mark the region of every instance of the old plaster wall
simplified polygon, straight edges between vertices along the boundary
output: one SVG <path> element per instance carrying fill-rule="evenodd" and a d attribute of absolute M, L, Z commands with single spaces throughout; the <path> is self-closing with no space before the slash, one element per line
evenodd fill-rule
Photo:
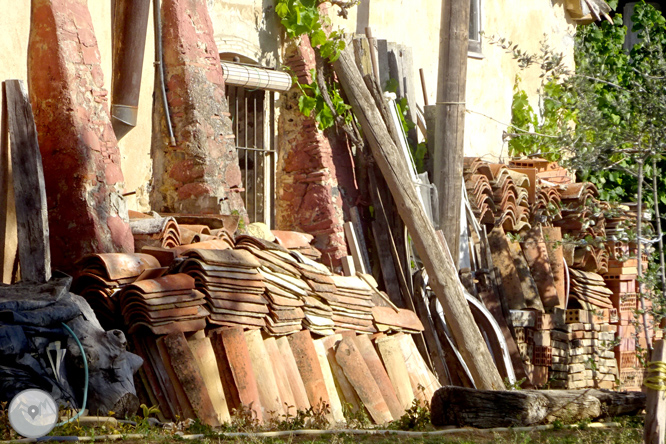
<path fill-rule="evenodd" d="M 121 157 L 121 164 L 125 180 L 125 192 L 137 191 L 135 195 L 126 196 L 128 209 L 148 211 L 148 189 L 151 173 L 150 149 L 151 127 L 151 110 L 153 86 L 153 74 L 154 42 L 151 17 L 148 28 L 139 106 L 138 125 L 119 142 Z M 3 55 L 0 65 L 0 81 L 7 79 L 21 79 L 27 83 L 27 51 L 30 27 L 30 0 L 0 0 L 0 28 L 3 32 L 0 36 L 0 49 Z M 111 49 L 111 0 L 95 0 L 88 3 L 99 48 L 106 89 L 110 90 L 112 54 Z M 2 282 L 8 282 L 16 249 L 16 231 L 14 214 L 11 210 L 7 216 L 8 223 L 6 227 L 2 275 Z M 1 193 L 5 195 L 6 185 Z"/>
<path fill-rule="evenodd" d="M 280 46 L 279 24 L 274 9 L 274 0 L 207 0 L 209 12 L 213 25 L 215 42 L 220 53 L 234 53 L 239 54 L 265 67 L 274 68 L 279 67 L 279 50 Z"/>
<path fill-rule="evenodd" d="M 125 177 L 125 192 L 137 191 L 136 196 L 127 196 L 128 208 L 135 210 L 148 210 L 148 201 L 147 188 L 150 180 L 151 166 L 150 158 L 151 112 L 153 81 L 154 40 L 152 26 L 152 9 L 148 28 L 139 106 L 138 126 L 132 130 L 119 142 L 123 172 Z M 0 48 L 4 58 L 0 64 L 0 80 L 15 78 L 27 81 L 27 51 L 30 23 L 30 0 L 0 0 L 0 28 L 2 32 L 0 39 Z M 111 47 L 111 0 L 95 0 L 88 3 L 99 47 L 106 88 L 110 90 L 112 56 Z"/>
<path fill-rule="evenodd" d="M 467 108 L 465 131 L 465 156 L 483 156 L 488 159 L 496 160 L 500 156 L 507 157 L 506 146 L 502 140 L 502 134 L 511 118 L 511 106 L 514 81 L 518 73 L 522 78 L 522 86 L 528 93 L 535 108 L 538 104 L 536 95 L 540 82 L 538 69 L 521 72 L 510 56 L 497 46 L 491 45 L 484 38 L 482 55 L 468 58 L 467 96 L 466 100 Z M 425 73 L 429 104 L 434 104 L 436 100 L 441 0 L 361 0 L 360 5 L 350 11 L 348 21 L 331 14 L 334 25 L 353 33 L 364 33 L 365 27 L 371 26 L 374 37 L 403 44 L 412 48 L 414 64 L 411 75 L 415 81 L 417 102 L 423 107 L 423 95 L 421 91 L 418 71 L 421 67 Z M 537 52 L 542 39 L 547 35 L 547 42 L 555 51 L 564 53 L 568 64 L 573 65 L 573 35 L 575 28 L 565 11 L 561 0 L 505 0 L 499 1 L 481 0 L 483 30 L 486 37 L 504 37 L 519 45 L 524 51 Z"/>

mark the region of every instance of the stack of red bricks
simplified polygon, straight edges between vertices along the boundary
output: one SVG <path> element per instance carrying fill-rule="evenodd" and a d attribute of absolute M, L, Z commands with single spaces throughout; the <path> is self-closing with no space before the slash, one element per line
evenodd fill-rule
<path fill-rule="evenodd" d="M 617 344 L 614 349 L 619 368 L 619 379 L 621 388 L 631 390 L 640 390 L 643 380 L 644 370 L 638 366 L 638 358 L 639 348 L 645 350 L 647 345 L 644 331 L 637 335 L 636 323 L 641 321 L 635 311 L 640 308 L 640 301 L 638 296 L 637 267 L 637 258 L 621 260 L 630 255 L 630 244 L 615 241 L 609 243 L 609 252 L 610 256 L 608 273 L 604 275 L 606 285 L 613 292 L 611 299 L 613 305 L 612 320 L 617 326 Z M 652 302 L 645 298 L 646 310 L 650 307 Z M 643 266 L 647 268 L 647 258 L 643 258 Z"/>

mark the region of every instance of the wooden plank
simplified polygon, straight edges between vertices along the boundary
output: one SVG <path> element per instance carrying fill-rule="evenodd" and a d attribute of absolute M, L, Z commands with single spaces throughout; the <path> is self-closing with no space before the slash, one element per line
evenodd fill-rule
<path fill-rule="evenodd" d="M 0 240 L 3 246 L 0 250 L 0 264 L 2 264 L 0 271 L 0 282 L 7 284 L 15 283 L 14 274 L 14 270 L 18 260 L 18 253 L 16 217 L 16 210 L 12 174 L 11 154 L 9 144 L 7 102 L 4 82 L 2 85 L 2 109 L 0 112 L 0 164 Z"/>
<path fill-rule="evenodd" d="M 353 40 L 353 44 L 355 59 L 357 65 L 361 71 L 363 76 L 372 74 L 372 64 L 369 44 L 367 38 L 363 37 L 358 37 Z"/>
<path fill-rule="evenodd" d="M 356 235 L 356 231 L 352 222 L 347 222 L 342 226 L 344 227 L 345 237 L 351 254 L 353 259 L 356 270 L 365 274 L 369 273 L 365 265 L 358 240 Z"/>
<path fill-rule="evenodd" d="M 646 382 L 653 385 L 648 387 L 646 403 L 646 414 L 644 432 L 644 442 L 647 444 L 663 444 L 666 439 L 666 390 L 655 390 L 656 386 L 664 386 L 664 382 L 658 382 L 650 379 L 664 374 L 657 371 L 651 371 L 649 367 Z M 654 347 L 650 361 L 662 364 L 666 359 L 666 348 L 663 339 L 654 343 Z"/>
<path fill-rule="evenodd" d="M 360 216 L 359 211 L 357 207 L 352 207 L 350 210 L 350 216 L 360 251 L 362 259 L 363 264 L 365 268 L 366 272 L 371 272 L 372 269 L 369 257 L 368 249 L 363 227 L 363 222 Z"/>
<path fill-rule="evenodd" d="M 450 252 L 446 253 L 440 244 L 434 229 L 419 201 L 418 194 L 413 183 L 409 179 L 409 170 L 397 147 L 389 135 L 385 124 L 369 91 L 359 73 L 348 50 L 344 50 L 334 65 L 335 71 L 368 140 L 374 157 L 385 178 L 398 207 L 398 212 L 408 228 L 417 251 L 424 264 L 430 280 L 430 284 L 442 306 L 456 341 L 478 387 L 490 389 L 503 389 L 504 385 L 479 330 L 475 324 L 457 276 L 457 270 Z"/>
<path fill-rule="evenodd" d="M 341 258 L 341 262 L 343 269 L 343 274 L 346 276 L 355 276 L 356 274 L 356 269 L 354 264 L 354 260 L 352 256 L 345 256 Z"/>
<path fill-rule="evenodd" d="M 41 154 L 39 150 L 36 129 L 27 90 L 22 80 L 8 80 L 4 82 L 6 92 L 8 120 L 11 148 L 12 171 L 16 206 L 16 213 L 19 243 L 18 249 L 22 280 L 37 282 L 47 282 L 51 277 L 51 259 L 49 243 L 49 235 L 48 216 L 44 178 Z"/>
<path fill-rule="evenodd" d="M 396 269 L 391 252 L 391 245 L 389 237 L 389 231 L 383 228 L 381 222 L 374 220 L 371 227 L 374 239 L 374 243 L 377 250 L 385 289 L 392 303 L 399 306 L 405 306 L 400 290 L 400 286 L 396 272 Z"/>
<path fill-rule="evenodd" d="M 377 53 L 379 73 L 380 82 L 379 84 L 381 89 L 384 90 L 390 77 L 389 68 L 388 52 L 389 48 L 389 43 L 384 39 L 376 39 Z"/>
<path fill-rule="evenodd" d="M 532 426 L 538 424 L 545 424 L 557 421 L 579 421 L 618 416 L 617 412 L 625 412 L 620 414 L 635 414 L 645 407 L 645 394 L 638 392 L 618 392 L 595 390 L 532 390 L 490 391 L 448 386 L 438 390 L 433 399 L 431 409 L 432 424 L 436 426 L 448 426 L 484 428 Z"/>

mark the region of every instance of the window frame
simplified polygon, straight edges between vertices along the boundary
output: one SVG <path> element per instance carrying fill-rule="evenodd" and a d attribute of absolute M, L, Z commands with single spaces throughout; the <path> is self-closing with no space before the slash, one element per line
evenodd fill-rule
<path fill-rule="evenodd" d="M 475 29 L 476 39 L 469 37 L 468 57 L 477 58 L 484 58 L 482 50 L 483 17 L 483 0 L 470 0 L 470 35 Z M 477 12 L 474 14 L 475 7 Z M 475 24 L 475 28 L 471 27 Z M 475 23 L 472 23 L 474 19 Z"/>

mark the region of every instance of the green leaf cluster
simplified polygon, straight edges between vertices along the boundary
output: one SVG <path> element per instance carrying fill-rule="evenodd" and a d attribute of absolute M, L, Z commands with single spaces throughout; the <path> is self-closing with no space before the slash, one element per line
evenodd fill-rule
<path fill-rule="evenodd" d="M 332 62 L 336 60 L 346 45 L 339 32 L 333 31 L 327 35 L 323 27 L 330 26 L 330 19 L 320 14 L 319 6 L 322 2 L 318 0 L 278 0 L 275 9 L 278 16 L 279 16 L 289 38 L 295 39 L 303 35 L 307 35 L 313 48 L 318 48 L 321 52 L 321 56 Z"/>
<path fill-rule="evenodd" d="M 327 88 L 333 106 L 333 110 L 328 106 L 317 82 L 314 81 L 310 84 L 303 84 L 297 83 L 303 94 L 299 98 L 298 105 L 301 113 L 314 119 L 319 129 L 324 130 L 331 127 L 335 124 L 335 115 L 341 116 L 344 119 L 344 123 L 348 124 L 352 122 L 351 108 L 340 95 L 339 86 L 336 82 L 330 84 Z M 314 79 L 317 75 L 313 69 L 310 73 Z"/>
<path fill-rule="evenodd" d="M 537 154 L 560 163 L 576 171 L 580 179 L 591 181 L 599 188 L 602 199 L 613 201 L 635 200 L 637 189 L 637 164 L 643 163 L 646 180 L 650 181 L 654 173 L 647 160 L 655 156 L 659 161 L 658 170 L 663 170 L 666 165 L 662 160 L 666 145 L 666 140 L 662 135 L 666 122 L 666 63 L 663 50 L 666 44 L 666 21 L 659 10 L 641 0 L 635 7 L 632 22 L 639 41 L 631 50 L 624 49 L 627 30 L 620 13 L 615 14 L 614 22 L 579 26 L 575 38 L 575 70 L 570 70 L 562 63 L 563 57 L 556 54 L 543 42 L 540 54 L 535 55 L 524 53 L 510 42 L 499 40 L 494 42 L 512 55 L 520 66 L 539 66 L 542 74 L 538 111 L 533 110 L 517 81 L 514 90 L 509 146 L 510 154 L 516 156 Z M 659 176 L 659 201 L 666 204 L 666 190 L 664 179 Z M 651 193 L 645 193 L 648 206 L 653 203 Z"/>
<path fill-rule="evenodd" d="M 319 7 L 322 2 L 321 0 L 278 0 L 275 9 L 286 31 L 288 38 L 296 39 L 304 35 L 308 36 L 311 46 L 319 51 L 321 57 L 331 63 L 336 61 L 346 46 L 341 33 L 337 31 L 333 31 L 327 34 L 325 28 L 330 26 L 330 18 L 321 15 Z M 345 103 L 341 96 L 339 84 L 332 78 L 327 85 L 319 85 L 316 80 L 317 76 L 313 69 L 312 74 L 313 82 L 309 84 L 301 84 L 296 79 L 295 84 L 299 86 L 302 93 L 298 101 L 299 110 L 303 114 L 314 119 L 319 129 L 324 130 L 335 125 L 337 116 L 341 116 L 345 124 L 349 124 L 353 118 L 350 112 L 351 107 Z M 321 89 L 325 86 L 332 106 L 326 103 Z"/>

